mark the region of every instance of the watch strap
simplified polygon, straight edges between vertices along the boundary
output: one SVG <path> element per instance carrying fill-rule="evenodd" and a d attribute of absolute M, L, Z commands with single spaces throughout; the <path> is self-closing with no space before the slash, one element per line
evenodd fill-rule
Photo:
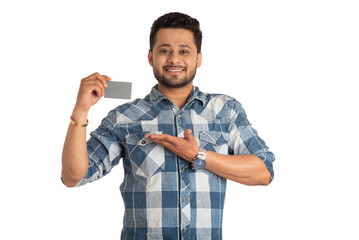
<path fill-rule="evenodd" d="M 199 151 L 196 156 L 193 160 L 192 163 L 196 160 L 199 159 L 205 160 L 206 158 L 206 150 L 202 148 L 199 148 Z"/>

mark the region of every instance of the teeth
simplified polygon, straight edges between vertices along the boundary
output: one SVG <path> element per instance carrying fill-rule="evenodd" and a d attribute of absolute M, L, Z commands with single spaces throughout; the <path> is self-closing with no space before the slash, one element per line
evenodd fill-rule
<path fill-rule="evenodd" d="M 179 72 L 184 70 L 177 70 L 167 69 L 167 71 L 172 72 Z"/>

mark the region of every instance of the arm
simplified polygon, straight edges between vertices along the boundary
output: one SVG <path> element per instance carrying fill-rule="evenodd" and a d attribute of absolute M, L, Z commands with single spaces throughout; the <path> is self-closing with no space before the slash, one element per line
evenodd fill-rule
<path fill-rule="evenodd" d="M 62 158 L 62 170 L 61 174 L 64 184 L 69 187 L 76 185 L 86 174 L 89 164 L 87 152 L 86 133 L 86 127 L 80 127 L 70 124 L 68 130 L 63 149 Z M 86 78 L 82 79 L 79 90 L 76 104 L 71 117 L 76 123 L 85 124 L 87 120 L 87 116 L 90 108 L 99 101 L 99 100 L 104 94 L 104 90 L 107 86 L 106 81 L 110 81 L 111 79 L 105 75 L 101 75 L 98 73 L 94 73 Z"/>
<path fill-rule="evenodd" d="M 62 156 L 62 170 L 61 175 L 63 183 L 68 187 L 72 187 L 83 178 L 89 166 L 87 153 L 86 132 L 86 127 L 78 127 L 70 124 L 68 128 L 67 135 L 65 139 Z M 79 123 L 85 123 L 87 118 L 87 112 L 79 113 L 74 109 L 72 116 L 73 120 Z"/>
<path fill-rule="evenodd" d="M 270 182 L 271 175 L 270 173 L 261 159 L 254 155 L 226 155 L 215 153 L 216 152 L 207 151 L 206 160 L 206 169 L 218 175 L 236 182 L 241 183 L 247 185 L 268 185 Z"/>
<path fill-rule="evenodd" d="M 225 155 L 209 151 L 207 151 L 206 160 L 206 169 L 220 176 L 234 181 L 240 183 L 248 185 L 269 185 L 271 175 L 270 173 L 261 159 L 254 155 Z M 150 141 L 158 143 L 182 158 L 190 162 L 194 159 L 198 152 L 198 143 L 192 134 L 190 128 L 184 131 L 184 138 L 179 138 L 164 134 L 154 135 L 146 134 L 146 136 Z"/>

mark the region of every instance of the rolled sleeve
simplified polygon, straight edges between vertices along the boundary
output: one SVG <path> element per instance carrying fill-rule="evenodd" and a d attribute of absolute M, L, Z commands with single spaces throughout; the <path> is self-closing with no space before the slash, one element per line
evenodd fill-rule
<path fill-rule="evenodd" d="M 76 186 L 80 186 L 93 181 L 101 178 L 109 173 L 113 167 L 117 165 L 122 157 L 123 150 L 121 149 L 123 148 L 117 136 L 116 127 L 116 113 L 112 110 L 105 119 L 104 118 L 101 124 L 97 129 L 90 133 L 90 138 L 87 143 L 87 147 L 89 162 L 89 167 L 85 176 Z"/>
<path fill-rule="evenodd" d="M 253 128 L 248 120 L 245 112 L 241 105 L 238 101 L 234 100 L 233 105 L 229 130 L 230 130 L 230 145 L 233 150 L 233 154 L 236 155 L 251 154 L 256 156 L 260 158 L 265 164 L 267 168 L 271 175 L 270 181 L 272 181 L 274 177 L 273 161 L 275 160 L 275 156 L 269 149 L 264 141 L 258 135 L 257 131 Z"/>

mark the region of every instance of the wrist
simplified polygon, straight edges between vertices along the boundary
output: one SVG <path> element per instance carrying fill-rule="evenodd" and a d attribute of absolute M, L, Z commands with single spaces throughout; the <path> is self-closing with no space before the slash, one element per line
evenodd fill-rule
<path fill-rule="evenodd" d="M 78 123 L 83 123 L 84 125 L 87 121 L 88 114 L 88 110 L 75 109 L 77 108 L 75 107 L 72 113 L 71 117 L 74 121 Z"/>
<path fill-rule="evenodd" d="M 196 156 L 193 160 L 192 162 L 192 166 L 194 170 L 201 170 L 205 168 L 206 164 L 206 150 L 202 148 L 199 148 L 199 150 Z"/>

